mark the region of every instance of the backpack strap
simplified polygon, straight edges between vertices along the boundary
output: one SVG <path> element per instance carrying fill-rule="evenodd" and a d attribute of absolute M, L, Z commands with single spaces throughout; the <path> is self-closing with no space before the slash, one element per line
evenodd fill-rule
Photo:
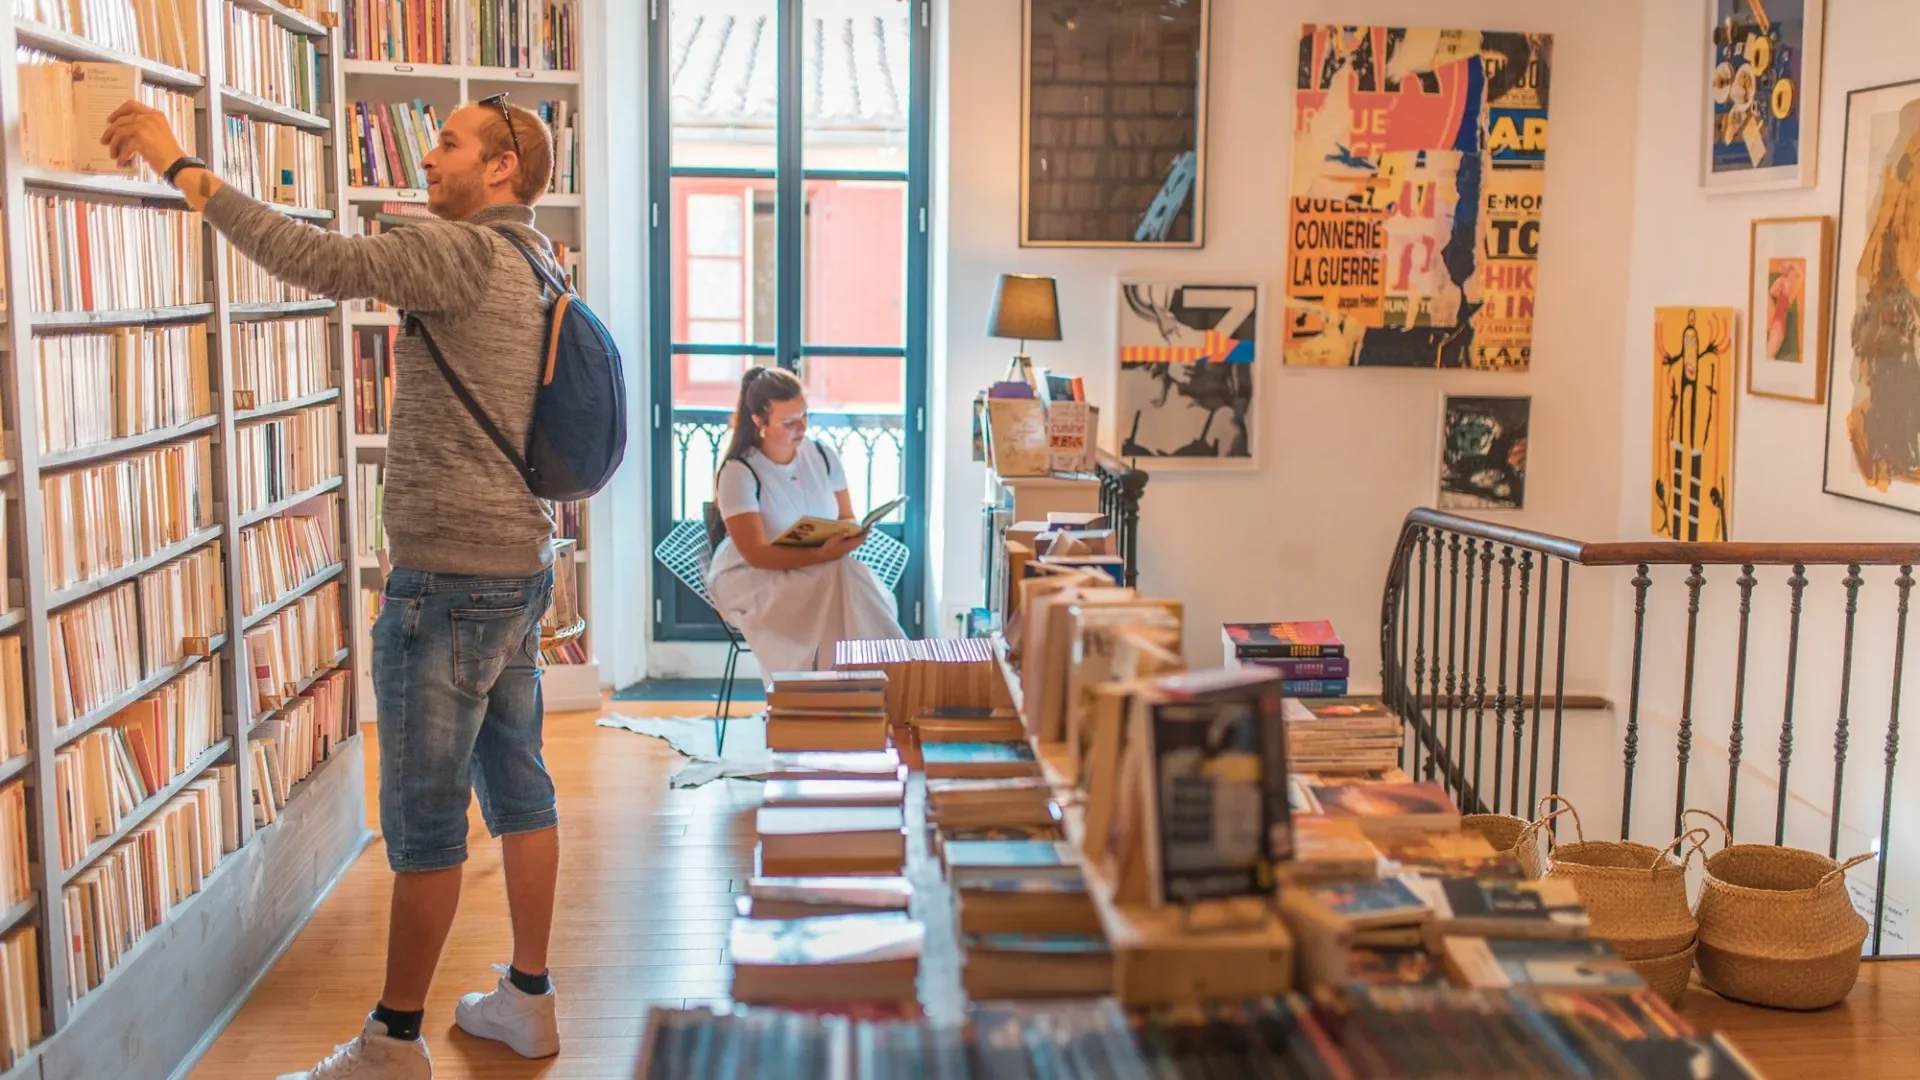
<path fill-rule="evenodd" d="M 485 433 L 521 475 L 531 489 L 539 480 L 537 473 L 529 466 L 526 456 L 512 445 L 452 368 L 430 333 L 417 315 L 408 314 L 407 321 L 409 332 L 418 334 L 423 340 L 438 369 L 454 394 Z"/>
<path fill-rule="evenodd" d="M 544 260 L 537 258 L 531 249 L 511 230 L 504 226 L 498 225 L 491 227 L 509 242 L 522 256 L 534 271 L 536 278 L 541 281 L 558 296 L 569 295 L 572 291 Z"/>

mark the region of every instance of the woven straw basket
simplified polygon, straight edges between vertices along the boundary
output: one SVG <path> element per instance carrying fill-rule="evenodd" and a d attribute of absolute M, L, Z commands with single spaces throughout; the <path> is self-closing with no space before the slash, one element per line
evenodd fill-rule
<path fill-rule="evenodd" d="M 1684 949 L 1671 955 L 1626 961 L 1646 983 L 1669 1004 L 1677 1006 L 1689 985 L 1698 944 L 1690 944 Z"/>
<path fill-rule="evenodd" d="M 1531 830 L 1528 822 L 1516 816 L 1500 814 L 1469 814 L 1462 818 L 1462 828 L 1467 831 L 1478 833 L 1499 853 L 1514 857 L 1529 878 L 1539 878 L 1541 871 L 1541 858 L 1537 832 Z"/>
<path fill-rule="evenodd" d="M 1554 847 L 1549 857 L 1544 877 L 1572 881 L 1589 916 L 1589 935 L 1609 940 L 1623 960 L 1671 960 L 1694 944 L 1697 924 L 1687 900 L 1685 865 L 1711 836 L 1706 829 L 1693 829 L 1659 848 L 1629 841 L 1588 841 L 1572 804 L 1558 795 L 1549 795 L 1539 804 L 1543 815 L 1529 827 L 1536 832 L 1564 813 L 1572 817 L 1578 840 Z M 1678 860 L 1671 853 L 1675 848 L 1691 844 Z M 1562 808 L 1545 814 L 1546 807 L 1557 801 Z"/>
<path fill-rule="evenodd" d="M 1786 1009 L 1807 1010 L 1827 1007 L 1845 999 L 1857 979 L 1868 924 L 1853 908 L 1846 886 L 1845 871 L 1874 857 L 1870 852 L 1841 863 L 1815 852 L 1770 845 L 1729 845 L 1705 860 L 1706 875 L 1697 910 L 1700 928 L 1698 961 L 1703 983 L 1723 996 L 1747 1003 Z"/>

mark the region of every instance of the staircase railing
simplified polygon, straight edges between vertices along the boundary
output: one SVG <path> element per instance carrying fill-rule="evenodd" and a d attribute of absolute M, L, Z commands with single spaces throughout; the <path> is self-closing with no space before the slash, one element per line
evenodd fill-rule
<path fill-rule="evenodd" d="M 1719 782 L 1718 767 L 1694 757 L 1697 718 L 1726 718 L 1725 818 L 1737 832 L 1741 773 L 1760 768 L 1774 787 L 1771 843 L 1786 843 L 1792 805 L 1809 805 L 1815 830 L 1824 811 L 1828 854 L 1838 854 L 1843 816 L 1858 820 L 1877 794 L 1877 845 L 1871 951 L 1880 955 L 1885 923 L 1907 622 L 1920 544 L 1586 543 L 1419 508 L 1406 517 L 1387 577 L 1381 620 L 1382 686 L 1409 729 L 1405 765 L 1414 776 L 1442 781 L 1467 810 L 1529 816 L 1541 795 L 1562 789 L 1567 711 L 1598 702 L 1567 694 L 1569 617 L 1575 596 L 1612 606 L 1612 588 L 1631 590 L 1630 670 L 1618 746 L 1621 836 L 1633 834 L 1636 802 L 1668 793 L 1643 790 L 1650 782 L 1670 785 L 1675 836 L 1694 780 L 1696 806 L 1703 784 Z M 1831 801 L 1824 808 L 1806 794 L 1825 785 L 1794 773 L 1796 707 L 1800 722 L 1832 720 Z M 1885 720 L 1876 788 L 1848 799 L 1853 736 L 1868 714 Z M 1672 771 L 1643 746 L 1655 708 L 1674 712 Z M 1656 620 L 1673 617 L 1682 632 L 1655 640 L 1678 643 L 1679 657 L 1648 654 L 1650 603 Z M 1720 655 L 1732 639 L 1732 678 L 1701 681 L 1703 646 Z M 1827 690 L 1834 660 L 1839 672 L 1832 713 L 1821 714 L 1804 684 L 1812 671 Z M 1747 757 L 1746 740 L 1759 733 L 1777 736 L 1773 775 Z M 1647 684 L 1649 661 L 1679 659 L 1677 687 Z M 1837 635 L 1801 632 L 1816 614 L 1822 629 L 1837 621 Z M 1877 691 L 1872 706 L 1854 694 L 1856 686 Z M 1588 777 L 1603 764 L 1582 759 L 1577 766 Z M 1702 616 L 1708 585 L 1718 605 Z M 1799 820 L 1794 832 L 1807 835 L 1809 821 Z M 1876 647 L 1890 634 L 1891 650 Z"/>
<path fill-rule="evenodd" d="M 1116 542 L 1124 564 L 1124 586 L 1135 587 L 1138 582 L 1139 531 L 1141 499 L 1149 478 L 1149 474 L 1104 451 L 1099 451 L 1096 460 L 1096 474 L 1099 480 L 1101 512 L 1107 516 L 1115 533 Z"/>

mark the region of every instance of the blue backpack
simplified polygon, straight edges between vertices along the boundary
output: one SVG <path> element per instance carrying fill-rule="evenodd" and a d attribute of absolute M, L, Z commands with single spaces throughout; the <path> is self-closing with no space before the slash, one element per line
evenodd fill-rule
<path fill-rule="evenodd" d="M 577 501 L 593 495 L 608 483 L 624 457 L 627 430 L 625 389 L 619 351 L 602 323 L 551 269 L 506 228 L 497 229 L 528 262 L 538 281 L 556 296 L 549 314 L 548 345 L 525 451 L 513 446 L 454 372 L 419 318 L 409 316 L 409 328 L 422 336 L 438 368 L 461 403 L 522 476 L 531 494 L 553 501 Z"/>

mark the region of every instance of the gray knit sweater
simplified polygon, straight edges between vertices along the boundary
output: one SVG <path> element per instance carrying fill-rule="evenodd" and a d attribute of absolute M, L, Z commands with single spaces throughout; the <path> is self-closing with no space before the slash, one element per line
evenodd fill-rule
<path fill-rule="evenodd" d="M 336 300 L 372 297 L 420 317 L 452 367 L 498 427 L 518 447 L 527 442 L 538 374 L 546 350 L 547 310 L 534 276 L 522 256 L 491 226 L 508 225 L 537 252 L 552 251 L 528 206 L 490 205 L 462 223 L 431 221 L 371 237 L 344 237 L 295 220 L 226 186 L 208 202 L 204 216 L 239 249 L 277 277 Z M 455 397 L 420 339 L 402 334 L 394 350 L 394 386 L 383 510 L 392 565 L 437 573 L 485 576 L 530 576 L 550 564 L 554 521 L 550 506 L 530 493 L 522 478 Z"/>

